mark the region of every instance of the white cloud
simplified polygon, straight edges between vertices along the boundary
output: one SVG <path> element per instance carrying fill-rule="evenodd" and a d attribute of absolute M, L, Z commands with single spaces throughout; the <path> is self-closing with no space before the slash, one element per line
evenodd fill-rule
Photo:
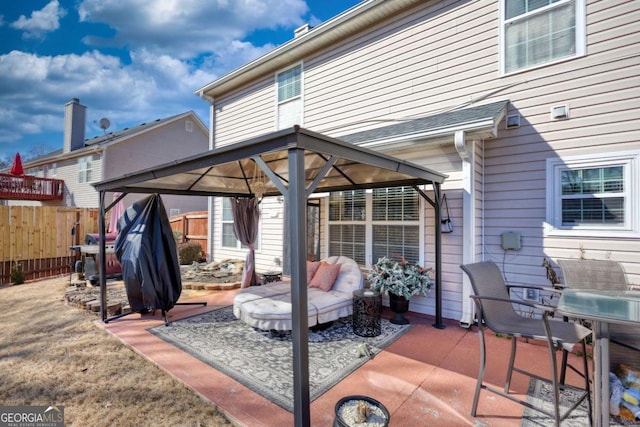
<path fill-rule="evenodd" d="M 67 11 L 60 7 L 58 0 L 52 0 L 42 10 L 33 11 L 30 18 L 28 18 L 22 15 L 17 20 L 10 24 L 11 27 L 20 30 L 24 30 L 23 37 L 26 38 L 42 38 L 47 33 L 57 30 L 59 27 L 59 20 L 66 15 Z"/>
<path fill-rule="evenodd" d="M 87 37 L 83 40 L 90 45 L 112 45 L 121 47 L 126 46 L 133 50 L 143 48 L 151 52 L 160 52 L 182 59 L 195 57 L 201 54 L 209 54 L 225 48 L 230 43 L 241 40 L 256 29 L 294 28 L 303 24 L 303 17 L 309 10 L 304 0 L 238 0 L 234 1 L 216 0 L 212 1 L 186 0 L 133 0 L 125 2 L 118 0 L 83 0 L 78 10 L 81 21 L 107 24 L 117 32 L 114 38 Z"/>
<path fill-rule="evenodd" d="M 95 50 L 74 54 L 49 55 L 15 51 L 0 56 L 0 156 L 6 144 L 19 144 L 26 139 L 56 147 L 62 146 L 64 104 L 73 98 L 78 98 L 87 108 L 88 138 L 103 133 L 96 123 L 101 117 L 108 117 L 114 130 L 193 110 L 207 123 L 208 104 L 194 95 L 194 91 L 230 71 L 273 49 L 274 44 L 255 45 L 245 40 L 256 30 L 285 28 L 291 30 L 303 24 L 309 10 L 305 0 L 79 0 L 78 5 L 79 21 L 87 23 L 105 24 L 113 30 L 113 37 L 108 38 L 97 33 L 88 33 L 82 40 Z M 33 12 L 29 18 L 22 16 L 9 25 L 24 32 L 23 37 L 42 37 L 59 27 L 61 18 L 67 13 L 56 0 L 52 0 L 43 9 Z M 121 48 L 122 58 L 96 50 L 104 46 Z M 56 135 L 57 141 L 43 140 L 39 135 Z M 89 32 L 94 27 L 84 24 Z"/>
<path fill-rule="evenodd" d="M 80 98 L 81 103 L 87 106 L 88 137 L 103 132 L 92 122 L 108 116 L 112 123 L 112 129 L 118 129 L 195 109 L 201 117 L 206 117 L 207 104 L 193 94 L 194 90 L 214 79 L 215 75 L 167 55 L 158 56 L 142 50 L 132 55 L 133 63 L 125 65 L 119 58 L 93 51 L 78 55 L 39 56 L 35 54 L 13 51 L 0 57 L 0 104 L 11 108 L 0 109 L 0 141 L 8 142 L 17 141 L 23 136 L 49 132 L 61 132 L 64 124 L 62 118 L 65 103 L 74 98 Z M 63 140 L 58 141 L 41 141 L 54 146 L 61 146 Z"/>

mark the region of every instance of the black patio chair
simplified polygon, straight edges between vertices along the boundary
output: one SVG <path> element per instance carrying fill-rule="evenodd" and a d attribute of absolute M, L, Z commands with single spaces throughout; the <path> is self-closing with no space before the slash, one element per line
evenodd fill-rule
<path fill-rule="evenodd" d="M 472 406 L 471 415 L 476 416 L 480 392 L 482 388 L 547 415 L 554 419 L 556 427 L 587 398 L 589 409 L 589 423 L 592 424 L 591 413 L 590 388 L 588 377 L 588 365 L 586 351 L 582 352 L 585 386 L 579 397 L 565 413 L 561 414 L 560 407 L 560 391 L 567 386 L 560 384 L 555 352 L 558 348 L 572 351 L 575 344 L 581 342 L 586 345 L 585 338 L 591 334 L 591 330 L 577 323 L 559 321 L 549 317 L 553 312 L 553 307 L 531 303 L 520 300 L 512 300 L 509 291 L 510 286 L 506 286 L 501 272 L 494 262 L 481 262 L 472 264 L 461 265 L 461 269 L 468 275 L 474 292 L 471 296 L 476 304 L 476 319 L 478 323 L 480 346 L 480 367 Z M 486 360 L 486 347 L 484 335 L 485 328 L 506 336 L 511 337 L 511 349 L 504 391 L 492 387 L 484 383 Z M 553 413 L 509 394 L 512 375 L 514 371 L 551 384 L 553 391 Z M 547 343 L 551 369 L 550 378 L 545 378 L 514 365 L 518 338 L 543 341 Z M 523 317 L 515 309 L 514 304 L 540 310 L 541 318 Z"/>

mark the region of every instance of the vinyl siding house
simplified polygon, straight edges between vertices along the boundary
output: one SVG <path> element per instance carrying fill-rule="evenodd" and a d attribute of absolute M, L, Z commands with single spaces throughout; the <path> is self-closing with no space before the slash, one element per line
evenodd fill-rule
<path fill-rule="evenodd" d="M 107 129 L 103 135 L 85 139 L 86 115 L 86 107 L 80 104 L 79 100 L 75 98 L 65 105 L 65 128 L 63 149 L 45 155 L 24 163 L 25 174 L 43 177 L 62 179 L 65 183 L 64 197 L 61 201 L 39 202 L 11 201 L 10 204 L 33 204 L 55 206 L 94 208 L 99 206 L 99 195 L 91 183 L 133 172 L 144 168 L 164 163 L 186 155 L 199 153 L 208 150 L 208 130 L 199 118 L 191 111 L 166 118 L 160 119 L 133 127 L 111 132 Z M 207 210 L 208 203 L 206 197 L 185 197 L 167 195 L 162 198 L 169 215 L 195 211 Z M 138 195 L 131 195 L 123 198 L 126 207 L 142 196 Z"/>
<path fill-rule="evenodd" d="M 640 13 L 640 1 L 565 0 L 536 2 L 525 0 L 433 1 L 407 0 L 367 0 L 314 28 L 301 27 L 291 41 L 196 91 L 210 103 L 210 129 L 212 142 L 217 148 L 295 124 L 410 161 L 448 175 L 443 186 L 454 230 L 442 237 L 443 316 L 468 325 L 472 320 L 470 286 L 458 265 L 483 260 L 495 260 L 510 284 L 549 285 L 542 260 L 566 258 L 612 259 L 623 263 L 630 283 L 640 284 Z M 343 254 L 354 258 L 365 269 L 383 255 L 402 256 L 427 266 L 434 264 L 433 210 L 413 191 L 396 190 L 316 195 L 310 208 L 311 258 Z M 274 197 L 262 201 L 262 220 L 256 259 L 258 271 L 276 269 L 286 250 L 285 204 Z M 216 198 L 211 204 L 211 240 L 207 252 L 217 259 L 246 255 L 230 233 L 232 221 L 226 201 Z M 433 315 L 433 297 L 413 297 L 410 310 Z"/>

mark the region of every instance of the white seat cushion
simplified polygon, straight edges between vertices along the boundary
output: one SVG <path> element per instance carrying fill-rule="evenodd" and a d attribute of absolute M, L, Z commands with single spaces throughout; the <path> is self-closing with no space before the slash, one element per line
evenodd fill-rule
<path fill-rule="evenodd" d="M 291 284 L 287 282 L 276 282 L 276 283 L 242 289 L 235 295 L 233 310 L 235 316 L 251 326 L 264 330 L 269 330 L 273 329 L 283 331 L 292 329 Z M 352 307 L 353 291 L 363 287 L 364 281 L 360 268 L 354 260 L 341 256 L 335 256 L 324 260 L 329 263 L 342 265 L 331 290 L 325 292 L 317 288 L 307 288 L 308 296 L 308 327 L 329 322 L 352 314 Z"/>
<path fill-rule="evenodd" d="M 239 318 L 251 326 L 264 330 L 269 330 L 273 329 L 281 331 L 292 329 L 292 316 L 291 293 L 275 295 L 266 298 L 261 298 L 245 302 L 240 306 L 239 313 Z M 308 305 L 308 317 L 309 327 L 314 326 L 317 322 L 317 310 L 310 302 Z"/>
<path fill-rule="evenodd" d="M 290 283 L 281 281 L 263 285 L 261 286 L 253 286 L 241 289 L 235 296 L 233 307 L 234 315 L 238 318 L 240 318 L 240 308 L 243 304 L 257 299 L 268 298 L 279 295 L 290 293 L 291 288 Z"/>

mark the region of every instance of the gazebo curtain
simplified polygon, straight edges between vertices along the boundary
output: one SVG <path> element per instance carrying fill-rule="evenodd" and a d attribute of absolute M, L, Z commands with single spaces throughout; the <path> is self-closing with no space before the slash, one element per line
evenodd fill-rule
<path fill-rule="evenodd" d="M 118 234 L 117 225 L 119 219 L 125 211 L 125 207 L 122 198 L 110 210 L 110 218 L 107 230 L 107 234 Z M 113 200 L 115 201 L 120 197 L 121 193 L 115 192 L 113 195 Z"/>
<path fill-rule="evenodd" d="M 232 198 L 231 203 L 233 219 L 233 227 L 236 238 L 244 245 L 249 248 L 244 267 L 241 286 L 243 288 L 258 284 L 257 276 L 255 270 L 255 250 L 254 245 L 257 238 L 260 212 L 258 207 L 259 201 L 255 198 Z"/>

